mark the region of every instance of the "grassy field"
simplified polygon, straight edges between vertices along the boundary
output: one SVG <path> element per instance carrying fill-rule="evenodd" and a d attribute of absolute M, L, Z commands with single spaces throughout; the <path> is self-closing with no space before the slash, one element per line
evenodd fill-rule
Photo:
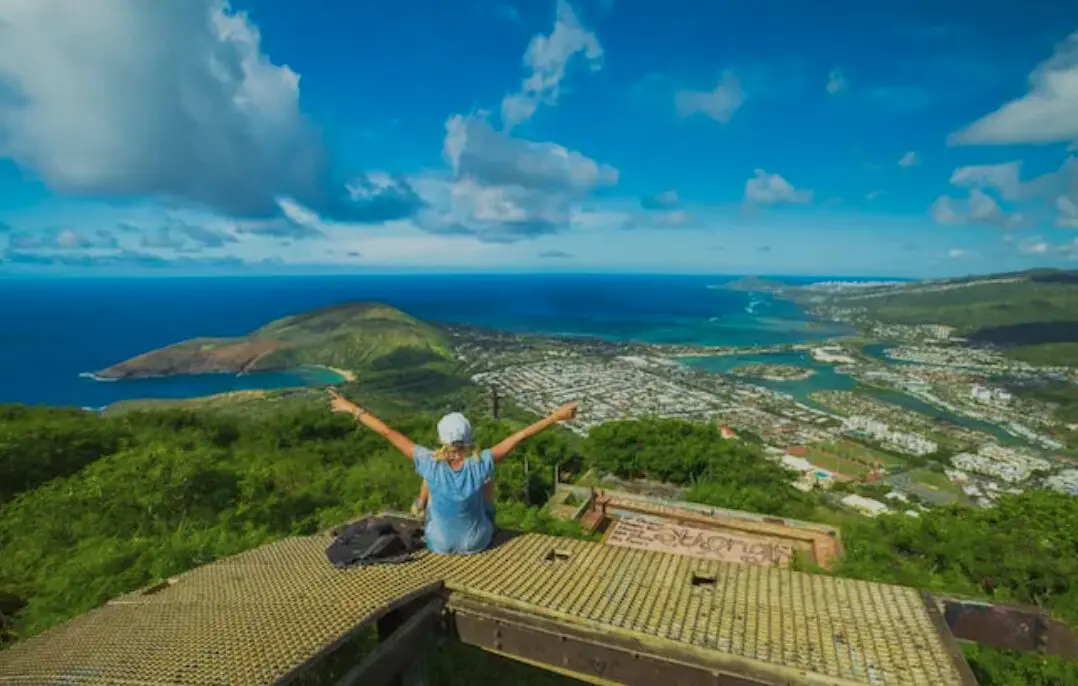
<path fill-rule="evenodd" d="M 866 465 L 840 456 L 831 450 L 832 445 L 826 446 L 813 446 L 809 447 L 805 458 L 819 467 L 853 478 L 858 478 L 868 473 L 869 469 Z"/>
<path fill-rule="evenodd" d="M 917 469 L 910 472 L 909 476 L 918 484 L 928 488 L 958 495 L 964 495 L 961 489 L 950 481 L 944 474 L 927 469 Z"/>
<path fill-rule="evenodd" d="M 823 468 L 852 477 L 860 477 L 867 474 L 878 458 L 886 468 L 903 468 L 907 464 L 901 457 L 882 451 L 874 450 L 868 447 L 852 441 L 844 440 L 838 442 L 809 447 L 806 459 Z"/>

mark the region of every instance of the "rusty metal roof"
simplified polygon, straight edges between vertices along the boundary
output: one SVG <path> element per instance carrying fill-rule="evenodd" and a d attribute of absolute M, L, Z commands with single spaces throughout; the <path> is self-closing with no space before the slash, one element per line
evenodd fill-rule
<path fill-rule="evenodd" d="M 444 583 L 452 609 L 454 598 L 472 598 L 571 626 L 585 627 L 637 640 L 652 649 L 742 665 L 745 673 L 840 684 L 902 684 L 934 686 L 963 685 L 964 666 L 930 614 L 921 594 L 915 589 L 647 551 L 616 548 L 589 542 L 532 534 L 515 537 L 483 553 L 469 556 L 439 556 L 425 552 L 406 564 L 338 570 L 326 561 L 330 534 L 288 539 L 195 569 L 164 584 L 116 598 L 105 606 L 0 652 L 0 684 L 37 684 L 76 680 L 88 684 L 254 685 L 278 682 L 327 653 L 375 618 Z"/>

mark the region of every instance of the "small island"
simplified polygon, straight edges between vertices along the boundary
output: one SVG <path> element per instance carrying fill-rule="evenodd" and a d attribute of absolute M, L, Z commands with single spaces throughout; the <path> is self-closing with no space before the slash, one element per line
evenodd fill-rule
<path fill-rule="evenodd" d="M 765 293 L 776 293 L 785 289 L 786 285 L 781 282 L 762 278 L 755 276 L 746 276 L 720 284 L 708 286 L 708 288 L 746 292 Z"/>
<path fill-rule="evenodd" d="M 815 371 L 807 368 L 788 365 L 758 363 L 745 365 L 734 368 L 727 373 L 733 376 L 774 381 L 796 381 L 805 380 L 815 375 Z"/>

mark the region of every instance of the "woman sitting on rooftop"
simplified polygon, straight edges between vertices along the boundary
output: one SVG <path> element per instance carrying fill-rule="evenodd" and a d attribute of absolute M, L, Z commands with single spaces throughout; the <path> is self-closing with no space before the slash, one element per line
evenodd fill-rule
<path fill-rule="evenodd" d="M 416 444 L 407 437 L 391 428 L 369 412 L 330 389 L 332 410 L 353 415 L 359 421 L 383 437 L 414 462 L 416 471 L 424 480 L 425 489 L 429 494 L 425 531 L 426 544 L 433 552 L 441 554 L 465 554 L 483 551 L 490 543 L 494 532 L 493 507 L 485 495 L 485 484 L 493 479 L 494 467 L 521 442 L 558 422 L 575 418 L 578 407 L 577 403 L 567 403 L 547 417 L 508 437 L 490 449 L 478 451 L 473 447 L 471 425 L 461 413 L 450 413 L 438 422 L 439 439 L 442 444 L 437 457 L 430 449 Z"/>

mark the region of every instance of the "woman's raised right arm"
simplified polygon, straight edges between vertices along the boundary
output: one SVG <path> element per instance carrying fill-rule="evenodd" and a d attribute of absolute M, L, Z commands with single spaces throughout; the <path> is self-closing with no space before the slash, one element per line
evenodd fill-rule
<path fill-rule="evenodd" d="M 352 414 L 358 421 L 386 439 L 409 459 L 414 459 L 415 444 L 411 439 L 390 427 L 368 411 L 342 396 L 336 389 L 330 388 L 329 393 L 331 397 L 331 411 Z"/>

